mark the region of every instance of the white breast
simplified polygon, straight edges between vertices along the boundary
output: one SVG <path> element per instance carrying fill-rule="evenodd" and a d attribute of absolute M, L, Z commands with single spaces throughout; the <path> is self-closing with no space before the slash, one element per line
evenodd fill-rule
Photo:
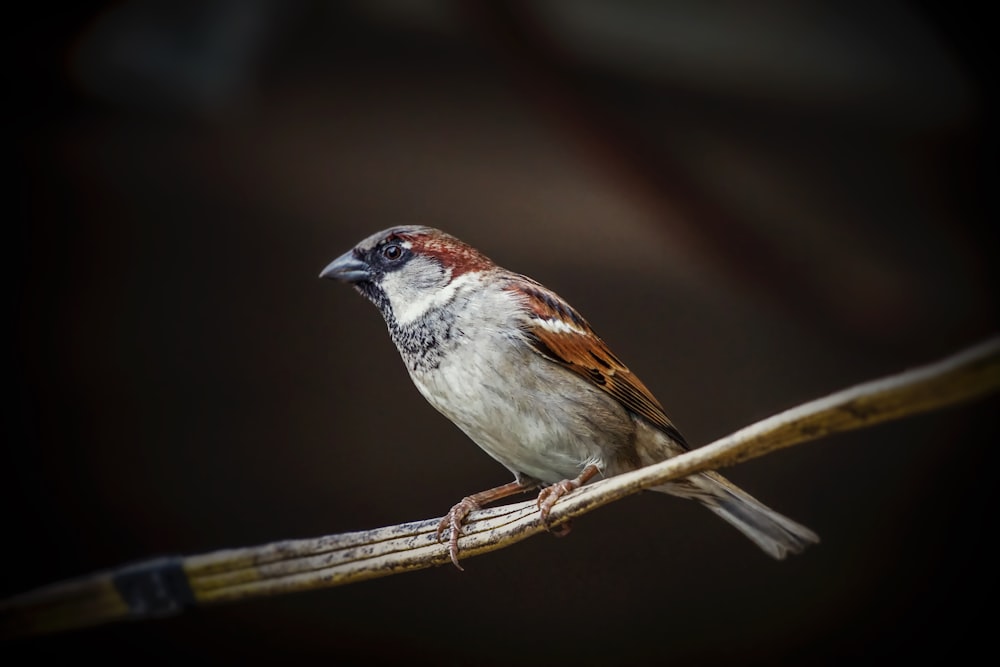
<path fill-rule="evenodd" d="M 519 477 L 525 474 L 548 484 L 576 476 L 589 463 L 604 469 L 606 462 L 602 453 L 626 445 L 620 440 L 630 438 L 634 425 L 620 404 L 604 392 L 588 384 L 584 379 L 535 353 L 522 338 L 514 334 L 521 314 L 517 303 L 498 290 L 485 296 L 479 291 L 474 301 L 462 298 L 461 284 L 451 297 L 459 305 L 448 347 L 436 368 L 411 371 L 411 377 L 421 394 L 483 449 Z"/>

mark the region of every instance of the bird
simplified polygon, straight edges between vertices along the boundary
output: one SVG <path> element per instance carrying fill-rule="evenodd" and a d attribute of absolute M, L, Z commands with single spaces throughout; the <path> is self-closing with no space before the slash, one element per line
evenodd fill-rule
<path fill-rule="evenodd" d="M 513 474 L 515 481 L 464 497 L 438 523 L 436 537 L 440 543 L 448 532 L 448 553 L 453 564 L 460 570 L 458 542 L 464 520 L 472 511 L 517 493 L 540 489 L 536 503 L 545 524 L 554 505 L 563 496 L 596 477 L 610 477 L 671 458 L 691 449 L 653 394 L 595 332 L 589 323 L 564 299 L 535 280 L 500 266 L 474 247 L 439 229 L 418 225 L 402 225 L 376 232 L 328 264 L 319 277 L 348 283 L 379 310 L 417 391 L 491 457 Z M 715 471 L 705 471 L 657 486 L 653 490 L 696 501 L 727 521 L 773 558 L 781 559 L 820 541 L 813 531 L 774 511 Z"/>

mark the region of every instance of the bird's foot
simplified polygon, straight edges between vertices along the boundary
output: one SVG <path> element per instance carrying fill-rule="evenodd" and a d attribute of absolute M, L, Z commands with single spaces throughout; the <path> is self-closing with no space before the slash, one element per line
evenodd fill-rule
<path fill-rule="evenodd" d="M 573 480 L 564 480 L 543 488 L 539 493 L 537 501 L 537 505 L 540 511 L 541 518 L 543 522 L 548 523 L 548 517 L 552 508 L 561 497 L 578 488 L 581 484 L 575 479 Z"/>
<path fill-rule="evenodd" d="M 450 509 L 448 513 L 440 520 L 436 532 L 437 541 L 442 541 L 445 530 L 450 530 L 448 551 L 452 563 L 460 570 L 464 570 L 459 563 L 458 556 L 458 541 L 463 532 L 462 525 L 466 518 L 472 511 L 477 510 L 488 504 L 526 490 L 535 488 L 538 483 L 534 479 L 525 478 L 521 480 L 516 480 L 507 484 L 474 494 L 464 498 Z"/>
<path fill-rule="evenodd" d="M 564 480 L 543 488 L 538 495 L 537 504 L 543 522 L 547 524 L 549 514 L 552 508 L 560 498 L 583 485 L 598 473 L 599 469 L 594 465 L 588 465 L 577 478 Z M 562 536 L 569 532 L 568 523 L 566 528 L 560 530 L 557 536 Z"/>
<path fill-rule="evenodd" d="M 461 525 L 470 512 L 480 509 L 479 503 L 471 497 L 465 497 L 458 503 L 454 505 L 439 523 L 436 532 L 437 541 L 442 541 L 445 530 L 450 530 L 449 539 L 449 556 L 455 567 L 462 571 L 465 569 L 459 564 L 458 553 L 458 540 L 462 532 Z"/>

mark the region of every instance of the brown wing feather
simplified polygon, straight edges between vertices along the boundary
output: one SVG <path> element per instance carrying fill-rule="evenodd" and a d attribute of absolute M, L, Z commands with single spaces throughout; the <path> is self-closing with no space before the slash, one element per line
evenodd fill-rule
<path fill-rule="evenodd" d="M 639 379 L 620 361 L 580 315 L 557 295 L 530 279 L 524 278 L 529 285 L 519 285 L 519 291 L 525 294 L 529 313 L 525 333 L 534 350 L 544 357 L 578 374 L 619 401 L 625 408 L 644 419 L 682 445 L 687 447 L 683 437 L 670 421 L 658 401 Z M 564 322 L 571 326 L 551 328 L 542 325 L 544 321 Z"/>

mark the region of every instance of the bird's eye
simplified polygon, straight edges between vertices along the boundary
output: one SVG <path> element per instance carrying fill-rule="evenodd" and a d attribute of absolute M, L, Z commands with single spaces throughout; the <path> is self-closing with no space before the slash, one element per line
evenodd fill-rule
<path fill-rule="evenodd" d="M 383 257 L 390 261 L 399 260 L 403 253 L 402 248 L 397 244 L 393 243 L 385 246 L 382 250 Z"/>

